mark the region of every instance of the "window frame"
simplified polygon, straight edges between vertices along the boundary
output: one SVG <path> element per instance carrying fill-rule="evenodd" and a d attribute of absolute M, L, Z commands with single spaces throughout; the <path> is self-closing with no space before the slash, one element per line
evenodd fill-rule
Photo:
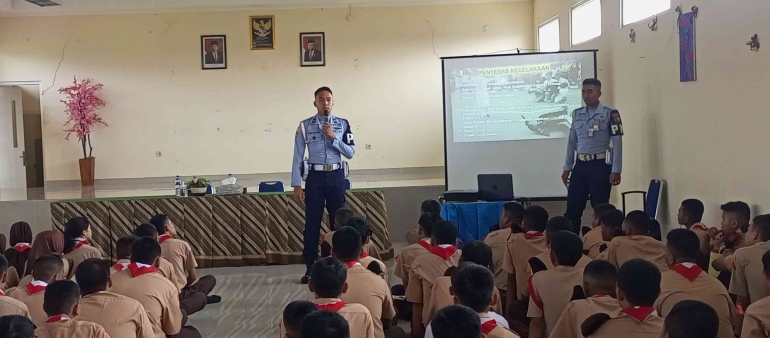
<path fill-rule="evenodd" d="M 672 0 L 668 0 L 669 4 L 668 8 L 662 11 L 655 13 L 652 14 L 647 17 L 638 20 L 633 22 L 627 23 L 624 22 L 624 12 L 625 2 L 628 0 L 620 0 L 620 20 L 621 28 L 623 28 L 629 25 L 630 25 L 648 20 L 656 16 L 671 10 L 672 6 Z"/>
<path fill-rule="evenodd" d="M 603 19 L 601 13 L 601 0 L 584 0 L 577 3 L 570 7 L 570 46 L 575 46 L 589 42 L 597 39 L 601 37 L 603 33 L 603 29 L 602 28 L 601 23 Z M 584 41 L 577 43 L 574 42 L 573 35 L 573 29 L 574 21 L 573 14 L 574 10 L 581 7 L 593 2 L 593 1 L 597 1 L 599 3 L 600 11 L 599 13 L 600 25 L 599 35 Z"/>
<path fill-rule="evenodd" d="M 560 36 L 560 24 L 558 15 L 556 15 L 544 21 L 539 25 L 538 26 L 538 30 L 537 35 L 538 39 L 537 44 L 538 52 L 543 53 L 559 52 L 561 51 Z M 540 29 L 545 26 L 554 22 L 555 21 L 557 22 L 558 44 L 558 49 L 555 51 L 550 51 L 546 52 L 542 51 L 541 46 L 541 42 Z"/>

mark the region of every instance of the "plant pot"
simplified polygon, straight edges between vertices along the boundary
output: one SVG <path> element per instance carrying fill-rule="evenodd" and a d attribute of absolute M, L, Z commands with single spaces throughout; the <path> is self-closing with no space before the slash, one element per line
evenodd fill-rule
<path fill-rule="evenodd" d="M 81 181 L 81 185 L 87 187 L 94 186 L 95 172 L 95 158 L 93 157 L 87 158 L 79 159 L 79 164 Z"/>
<path fill-rule="evenodd" d="M 190 190 L 190 195 L 193 196 L 205 196 L 207 191 L 207 187 L 191 187 Z"/>

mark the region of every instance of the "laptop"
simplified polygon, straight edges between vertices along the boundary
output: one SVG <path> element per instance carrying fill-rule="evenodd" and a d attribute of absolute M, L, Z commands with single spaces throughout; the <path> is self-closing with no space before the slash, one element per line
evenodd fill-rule
<path fill-rule="evenodd" d="M 477 176 L 479 195 L 483 200 L 492 202 L 497 201 L 514 201 L 513 181 L 512 174 L 480 174 Z"/>

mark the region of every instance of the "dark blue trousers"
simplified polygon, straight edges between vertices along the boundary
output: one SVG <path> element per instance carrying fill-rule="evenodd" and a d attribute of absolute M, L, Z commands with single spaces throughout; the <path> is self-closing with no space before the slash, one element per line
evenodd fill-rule
<path fill-rule="evenodd" d="M 571 173 L 567 199 L 567 208 L 564 216 L 572 222 L 574 232 L 579 234 L 581 226 L 581 220 L 587 201 L 590 197 L 592 207 L 604 203 L 608 203 L 610 198 L 611 186 L 609 179 L 612 170 L 612 166 L 607 164 L 604 159 L 589 161 L 577 161 Z"/>
<path fill-rule="evenodd" d="M 345 205 L 345 193 L 344 174 L 342 170 L 330 171 L 332 172 L 313 171 L 309 172 L 306 182 L 305 189 L 305 228 L 303 234 L 303 242 L 304 246 L 303 253 L 304 258 L 308 260 L 317 260 L 322 218 L 325 207 L 329 216 L 330 228 L 335 230 L 334 218 L 337 210 Z"/>

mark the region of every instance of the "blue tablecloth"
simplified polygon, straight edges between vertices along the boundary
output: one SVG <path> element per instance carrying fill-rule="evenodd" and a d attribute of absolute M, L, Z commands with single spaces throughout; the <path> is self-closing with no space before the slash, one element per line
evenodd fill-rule
<path fill-rule="evenodd" d="M 458 229 L 458 236 L 463 243 L 476 239 L 481 240 L 489 233 L 490 226 L 498 224 L 505 202 L 484 202 L 462 203 L 446 202 L 442 204 L 442 217 L 446 220 L 450 221 L 456 225 Z"/>

